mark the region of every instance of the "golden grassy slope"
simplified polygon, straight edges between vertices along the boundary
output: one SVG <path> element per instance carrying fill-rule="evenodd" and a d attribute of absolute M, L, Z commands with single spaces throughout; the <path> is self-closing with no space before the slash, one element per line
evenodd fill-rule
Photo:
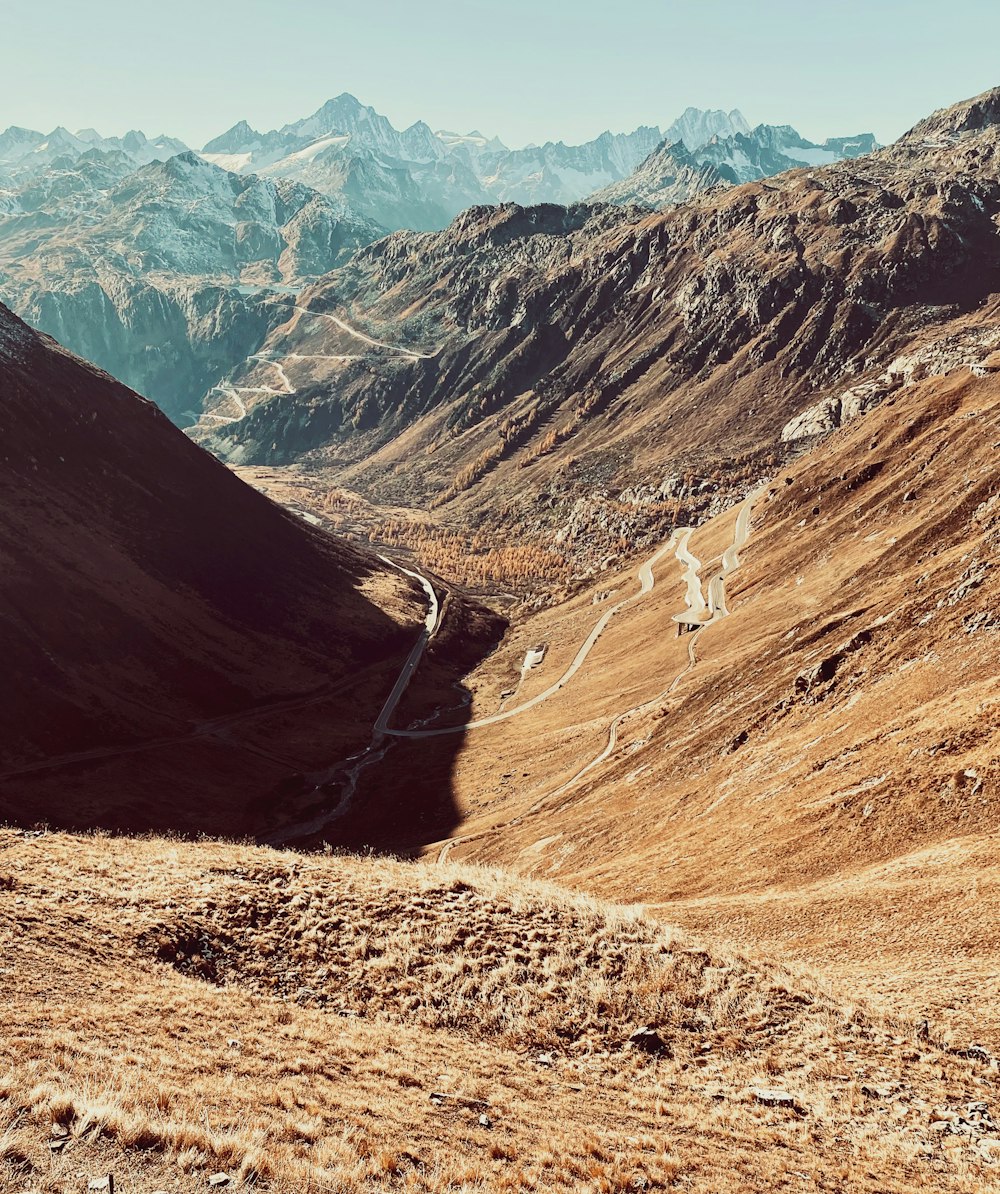
<path fill-rule="evenodd" d="M 930 1129 L 939 1107 L 952 1114 L 994 1098 L 997 1068 L 951 1055 L 805 977 L 703 949 L 638 913 L 534 883 L 472 869 L 331 856 L 306 858 L 238 845 L 3 833 L 0 837 L 0 969 L 8 1028 L 0 1041 L 0 1190 L 83 1191 L 89 1177 L 114 1172 L 118 1191 L 201 1190 L 216 1171 L 230 1175 L 230 1186 L 294 1190 L 783 1190 L 984 1190 L 998 1185 L 979 1136 Z M 633 1027 L 656 1025 L 668 1054 L 654 1059 L 624 1043 Z M 785 1088 L 795 1107 L 764 1106 L 752 1088 Z"/>
<path fill-rule="evenodd" d="M 656 905 L 703 937 L 822 966 L 860 992 L 891 998 L 911 1018 L 927 1016 L 958 1040 L 1000 1046 L 996 975 L 1000 876 L 992 844 L 999 826 L 1000 710 L 995 689 L 1000 660 L 994 577 L 1000 541 L 1000 383 L 965 373 L 917 384 L 833 436 L 776 478 L 756 509 L 743 567 L 729 581 L 731 618 L 708 629 L 697 642 L 698 663 L 666 697 L 662 693 L 686 668 L 687 641 L 674 638 L 670 616 L 683 606 L 677 566 L 664 560 L 653 593 L 611 624 L 584 668 L 564 690 L 525 717 L 467 734 L 453 777 L 461 819 L 452 856 L 501 865 L 624 900 Z M 521 691 L 525 697 L 553 682 L 601 611 L 588 592 L 515 628 L 504 647 L 469 680 L 477 714 L 492 713 L 530 643 L 545 639 L 550 654 Z M 646 700 L 650 706 L 623 724 L 616 752 L 572 789 L 554 798 L 561 785 L 604 747 L 613 716 Z M 733 527 L 732 512 L 698 529 L 690 545 L 709 571 Z M 633 574 L 600 582 L 621 597 L 637 587 Z M 407 767 L 419 767 L 421 743 L 405 746 Z"/>

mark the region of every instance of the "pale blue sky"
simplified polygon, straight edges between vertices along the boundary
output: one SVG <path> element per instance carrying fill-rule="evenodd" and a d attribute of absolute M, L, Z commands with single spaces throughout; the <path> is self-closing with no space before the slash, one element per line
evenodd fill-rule
<path fill-rule="evenodd" d="M 586 140 L 608 127 L 618 132 L 645 123 L 667 125 L 685 106 L 741 108 L 751 122 L 792 123 L 813 139 L 868 130 L 889 141 L 930 111 L 1000 83 L 1000 3 L 994 0 L 609 0 L 231 0 L 46 0 L 4 5 L 0 45 L 0 129 L 12 123 L 47 130 L 57 124 L 120 134 L 130 127 L 170 133 L 198 146 L 242 118 L 265 130 L 309 114 L 326 99 L 348 90 L 402 126 L 422 117 L 433 127 L 498 134 L 511 146 L 548 139 Z"/>

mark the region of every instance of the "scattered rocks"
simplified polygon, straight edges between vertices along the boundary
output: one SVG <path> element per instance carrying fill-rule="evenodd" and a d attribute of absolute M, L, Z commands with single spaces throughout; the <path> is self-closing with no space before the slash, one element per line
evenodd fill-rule
<path fill-rule="evenodd" d="M 794 1111 L 797 1115 L 806 1115 L 806 1110 L 791 1093 L 779 1088 L 756 1087 L 751 1089 L 751 1094 L 756 1102 L 765 1106 L 784 1108 Z"/>
<path fill-rule="evenodd" d="M 966 615 L 963 619 L 963 628 L 967 634 L 973 634 L 982 631 L 993 631 L 1000 630 L 1000 617 L 992 609 L 987 609 L 974 614 Z"/>
<path fill-rule="evenodd" d="M 628 1042 L 633 1048 L 652 1056 L 665 1057 L 672 1057 L 672 1051 L 669 1045 L 653 1027 L 645 1026 L 638 1029 L 630 1035 Z"/>
<path fill-rule="evenodd" d="M 207 1184 L 211 1187 L 224 1187 L 230 1184 L 231 1178 L 229 1174 L 223 1172 L 219 1172 L 210 1176 Z"/>
<path fill-rule="evenodd" d="M 996 1132 L 996 1125 L 985 1101 L 970 1102 L 960 1111 L 945 1107 L 937 1107 L 932 1111 L 930 1130 L 943 1135 L 952 1135 L 970 1137 L 977 1141 Z"/>
<path fill-rule="evenodd" d="M 955 1050 L 956 1055 L 965 1057 L 970 1060 L 980 1061 L 987 1064 L 992 1060 L 992 1056 L 986 1049 L 979 1045 L 972 1045 L 963 1050 Z M 978 778 L 974 776 L 970 778 Z"/>
<path fill-rule="evenodd" d="M 862 1095 L 873 1100 L 887 1100 L 892 1098 L 895 1093 L 895 1089 L 891 1086 L 879 1085 L 862 1085 L 861 1090 Z"/>
<path fill-rule="evenodd" d="M 447 1092 L 432 1092 L 429 1097 L 431 1101 L 440 1106 L 450 1101 L 456 1105 L 475 1109 L 486 1108 L 490 1105 L 486 1100 L 471 1098 Z"/>

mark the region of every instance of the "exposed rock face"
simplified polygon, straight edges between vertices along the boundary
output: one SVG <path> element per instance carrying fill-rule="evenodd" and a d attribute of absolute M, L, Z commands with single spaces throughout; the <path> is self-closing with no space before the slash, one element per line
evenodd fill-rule
<path fill-rule="evenodd" d="M 197 397 L 260 345 L 268 330 L 282 320 L 283 292 L 328 271 L 381 233 L 378 227 L 354 215 L 342 200 L 331 200 L 298 184 L 228 174 L 188 152 L 136 169 L 126 152 L 89 149 L 77 158 L 61 157 L 8 192 L 7 214 L 0 218 L 0 292 L 23 317 L 150 396 L 178 421 L 191 421 Z"/>
<path fill-rule="evenodd" d="M 685 201 L 715 187 L 730 186 L 771 176 L 799 167 L 827 164 L 872 152 L 878 147 L 871 133 L 851 138 L 830 138 L 822 146 L 805 140 L 792 127 L 759 125 L 754 130 L 734 128 L 725 136 L 716 134 L 694 145 L 690 144 L 691 133 L 687 132 L 683 141 L 671 142 L 666 140 L 627 178 L 593 194 L 591 202 L 640 203 L 656 209 Z"/>
<path fill-rule="evenodd" d="M 712 110 L 704 111 L 690 106 L 684 113 L 665 130 L 664 138 L 667 143 L 681 142 L 688 150 L 694 150 L 706 144 L 716 137 L 729 137 L 740 133 L 747 134 L 751 131 L 750 126 L 741 112 L 735 109 L 727 113 L 721 110 Z"/>
<path fill-rule="evenodd" d="M 503 504 L 533 503 L 532 485 L 549 486 L 557 469 L 571 467 L 579 485 L 623 489 L 660 479 L 665 471 L 746 476 L 769 448 L 780 454 L 783 430 L 806 407 L 835 398 L 838 410 L 807 417 L 794 435 L 814 433 L 870 403 L 872 384 L 912 345 L 949 335 L 949 320 L 989 298 L 1000 275 L 998 129 L 990 125 L 929 147 L 913 135 L 874 155 L 736 187 L 660 214 L 606 207 L 472 209 L 439 234 L 397 234 L 364 250 L 300 299 L 311 314 L 300 313 L 270 338 L 264 355 L 283 362 L 294 393 L 250 396 L 248 418 L 199 435 L 227 457 L 263 463 L 292 460 L 314 449 L 354 484 L 396 500 Z M 247 369 L 235 383 L 256 386 L 261 373 Z M 970 111 L 993 110 L 981 99 Z"/>
<path fill-rule="evenodd" d="M 198 724 L 334 685 L 359 669 L 407 650 L 424 611 L 420 596 L 379 561 L 308 526 L 261 496 L 196 447 L 153 405 L 33 331 L 0 306 L 0 421 L 5 464 L 0 474 L 0 555 L 5 575 L 0 640 L 6 664 L 0 684 L 0 819 L 71 824 L 238 828 L 256 782 L 245 771 L 276 771 L 253 753 L 237 763 L 233 743 L 197 737 Z M 160 741 L 161 753 L 127 754 L 112 783 L 99 767 L 45 772 L 53 757 L 128 748 L 148 740 Z M 171 749 L 168 782 L 148 784 L 165 749 Z M 351 720 L 355 697 L 335 715 Z M 373 585 L 384 595 L 385 609 L 372 602 Z M 383 694 L 374 694 L 368 716 L 373 717 Z"/>
<path fill-rule="evenodd" d="M 826 397 L 791 419 L 782 431 L 782 440 L 788 442 L 822 435 L 867 412 L 900 387 L 912 385 L 927 378 L 943 376 L 966 368 L 979 377 L 999 370 L 1000 362 L 996 349 L 1000 342 L 1000 329 L 992 326 L 983 327 L 975 324 L 969 328 L 961 326 L 946 336 L 932 339 L 895 358 L 880 375 L 835 396 Z"/>
<path fill-rule="evenodd" d="M 590 199 L 594 202 L 605 202 L 626 205 L 636 204 L 654 208 L 663 208 L 684 202 L 704 192 L 730 185 L 729 181 L 712 162 L 699 162 L 698 157 L 681 142 L 662 142 L 636 170 L 626 178 L 595 193 Z"/>

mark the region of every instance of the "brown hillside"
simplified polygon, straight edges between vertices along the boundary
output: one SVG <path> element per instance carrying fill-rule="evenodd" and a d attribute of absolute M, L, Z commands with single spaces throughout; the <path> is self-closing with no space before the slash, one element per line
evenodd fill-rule
<path fill-rule="evenodd" d="M 110 1173 L 121 1192 L 205 1190 L 218 1174 L 229 1189 L 431 1192 L 688 1190 L 693 1191 L 851 1190 L 901 1194 L 918 1188 L 973 1194 L 997 1188 L 992 1121 L 996 1068 L 955 1054 L 800 974 L 705 948 L 637 913 L 535 884 L 468 868 L 406 865 L 378 859 L 308 858 L 231 845 L 7 833 L 0 834 L 0 981 L 11 1028 L 0 1038 L 0 1190 L 66 1194 Z M 655 1055 L 628 1043 L 641 1027 L 653 1028 Z"/>
<path fill-rule="evenodd" d="M 426 614 L 426 597 L 416 584 L 378 560 L 309 526 L 251 490 L 174 428 L 155 407 L 29 329 L 0 307 L 0 424 L 4 458 L 0 481 L 0 559 L 5 577 L 0 602 L 0 648 L 6 662 L 0 687 L 0 815 L 26 824 L 38 819 L 60 824 L 180 828 L 245 833 L 247 809 L 293 772 L 326 765 L 368 741 L 370 726 Z"/>
<path fill-rule="evenodd" d="M 654 592 L 613 621 L 573 682 L 522 717 L 467 732 L 453 778 L 463 822 L 450 854 L 564 880 L 621 899 L 652 904 L 704 933 L 824 965 L 859 989 L 887 995 L 914 1017 L 926 1015 L 960 1039 L 1000 1046 L 1000 1022 L 994 1014 L 998 873 L 991 844 L 999 827 L 1000 717 L 995 685 L 1000 655 L 994 576 L 1000 532 L 1000 384 L 965 371 L 908 386 L 777 475 L 756 505 L 742 567 L 729 581 L 731 616 L 701 633 L 689 668 L 690 637 L 677 638 L 670 618 L 684 606 L 675 562 L 663 561 Z M 495 713 L 530 643 L 548 643 L 546 662 L 528 676 L 517 702 L 540 692 L 560 674 L 601 612 L 586 591 L 572 603 L 530 618 L 469 683 L 475 694 L 472 717 Z M 700 527 L 690 542 L 708 577 L 732 534 L 732 513 Z M 565 790 L 564 785 L 607 744 L 611 719 L 637 705 L 643 708 L 623 722 L 611 757 Z M 637 588 L 631 573 L 600 584 L 617 599 Z M 401 744 L 409 767 L 417 766 L 424 741 Z"/>

